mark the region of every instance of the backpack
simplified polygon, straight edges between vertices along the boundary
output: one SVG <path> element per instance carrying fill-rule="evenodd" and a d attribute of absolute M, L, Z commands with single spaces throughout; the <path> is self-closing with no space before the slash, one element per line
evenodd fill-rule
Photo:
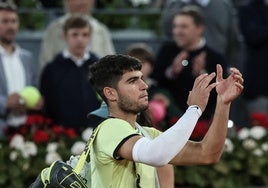
<path fill-rule="evenodd" d="M 43 169 L 36 179 L 29 187 L 30 188 L 79 188 L 91 188 L 91 178 L 90 153 L 90 148 L 101 126 L 101 123 L 93 132 L 88 141 L 85 148 L 81 154 L 77 156 L 71 156 L 67 162 L 60 161 L 56 161 L 52 163 L 49 167 Z"/>

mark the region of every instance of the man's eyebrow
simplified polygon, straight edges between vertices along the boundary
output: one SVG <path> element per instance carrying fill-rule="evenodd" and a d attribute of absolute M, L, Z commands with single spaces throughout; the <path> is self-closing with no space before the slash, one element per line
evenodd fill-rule
<path fill-rule="evenodd" d="M 129 78 L 125 81 L 128 82 L 139 79 L 141 77 L 137 76 L 133 76 Z"/>

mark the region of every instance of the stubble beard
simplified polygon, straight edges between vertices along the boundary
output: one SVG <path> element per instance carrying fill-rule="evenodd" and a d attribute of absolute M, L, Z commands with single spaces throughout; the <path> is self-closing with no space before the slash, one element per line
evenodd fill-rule
<path fill-rule="evenodd" d="M 0 37 L 0 42 L 3 44 L 7 45 L 11 45 L 13 42 L 14 41 L 5 37 Z"/>
<path fill-rule="evenodd" d="M 122 96 L 119 96 L 119 100 L 120 99 L 118 103 L 120 109 L 125 112 L 128 113 L 135 114 L 135 115 L 147 109 L 148 107 L 148 103 L 146 104 L 142 104 L 138 105 L 127 98 Z"/>
<path fill-rule="evenodd" d="M 14 29 L 10 29 L 6 31 L 6 33 L 1 36 L 0 37 L 0 42 L 3 44 L 8 45 L 13 44 L 14 40 L 15 40 L 16 32 Z"/>

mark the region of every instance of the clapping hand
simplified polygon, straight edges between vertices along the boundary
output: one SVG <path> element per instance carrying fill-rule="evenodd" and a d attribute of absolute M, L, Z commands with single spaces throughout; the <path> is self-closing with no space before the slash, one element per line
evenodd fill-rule
<path fill-rule="evenodd" d="M 216 75 L 214 71 L 213 73 L 209 74 L 202 74 L 196 78 L 192 89 L 189 94 L 187 102 L 188 105 L 197 105 L 202 109 L 200 110 L 204 111 L 207 105 L 211 90 L 215 88 L 217 84 L 215 82 L 211 83 L 211 82 Z"/>
<path fill-rule="evenodd" d="M 223 79 L 222 74 L 222 69 L 221 65 L 218 64 L 217 67 L 217 72 L 216 81 L 217 85 L 216 86 L 216 90 L 218 94 L 219 98 L 220 96 L 222 100 L 225 104 L 227 104 L 231 102 L 239 96 L 243 90 L 243 81 L 242 75 L 239 70 L 235 68 L 231 68 L 230 70 L 231 74 L 225 79 Z"/>
<path fill-rule="evenodd" d="M 202 52 L 192 59 L 192 75 L 195 77 L 199 76 L 201 74 L 206 72 L 205 68 L 206 66 L 206 52 Z"/>
<path fill-rule="evenodd" d="M 171 67 L 173 77 L 174 76 L 175 76 L 180 73 L 181 73 L 184 68 L 185 65 L 183 65 L 183 61 L 187 59 L 188 55 L 189 54 L 185 51 L 183 51 L 177 55 L 174 59 Z"/>

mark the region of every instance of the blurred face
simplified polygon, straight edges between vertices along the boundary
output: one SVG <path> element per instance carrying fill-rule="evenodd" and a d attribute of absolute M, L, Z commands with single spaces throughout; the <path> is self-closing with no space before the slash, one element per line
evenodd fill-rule
<path fill-rule="evenodd" d="M 85 27 L 83 28 L 72 28 L 68 30 L 65 34 L 65 39 L 69 50 L 74 56 L 78 57 L 82 57 L 88 45 L 90 38 L 90 29 L 89 27 Z"/>
<path fill-rule="evenodd" d="M 18 30 L 18 17 L 16 13 L 15 12 L 2 10 L 1 12 L 0 10 L 0 39 L 1 43 L 8 44 L 14 43 L 13 42 L 14 40 L 17 32 Z"/>
<path fill-rule="evenodd" d="M 142 63 L 142 67 L 141 71 L 143 74 L 144 80 L 146 81 L 152 72 L 153 71 L 153 67 L 152 66 L 149 62 L 143 61 Z"/>
<path fill-rule="evenodd" d="M 178 46 L 182 47 L 187 49 L 190 48 L 198 42 L 199 42 L 203 32 L 203 28 L 204 27 L 195 25 L 194 21 L 193 20 L 190 16 L 184 15 L 178 15 L 174 17 L 173 24 L 173 37 Z"/>
<path fill-rule="evenodd" d="M 66 4 L 66 7 L 69 12 L 73 13 L 88 14 L 90 10 L 93 6 L 94 0 L 65 0 Z"/>
<path fill-rule="evenodd" d="M 148 108 L 148 96 L 147 91 L 148 87 L 147 85 L 142 78 L 142 72 L 140 71 L 132 71 L 124 74 L 118 84 L 117 92 L 118 96 L 117 98 L 118 102 L 118 105 L 121 110 L 125 112 L 130 113 L 136 114 Z"/>

